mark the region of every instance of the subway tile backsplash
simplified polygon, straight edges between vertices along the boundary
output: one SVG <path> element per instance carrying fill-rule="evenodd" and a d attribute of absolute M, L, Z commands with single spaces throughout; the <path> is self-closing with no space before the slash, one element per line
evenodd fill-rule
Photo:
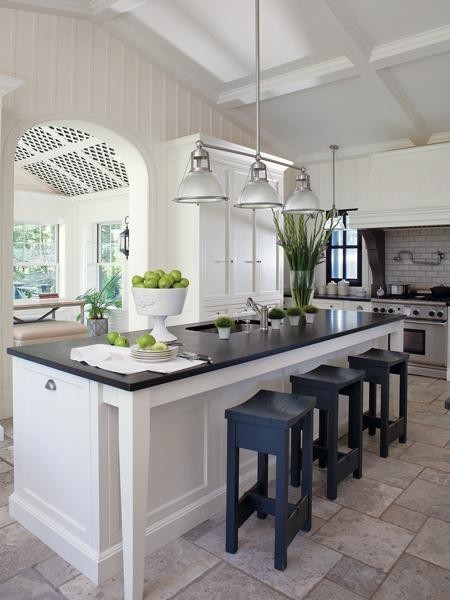
<path fill-rule="evenodd" d="M 450 285 L 450 227 L 432 227 L 427 228 L 393 229 L 385 231 L 385 251 L 386 283 L 401 283 L 410 284 L 417 289 L 428 288 L 434 285 L 441 284 Z M 407 256 L 403 255 L 398 263 L 393 259 L 401 250 L 412 252 L 414 259 L 433 261 L 437 260 L 437 250 L 443 252 L 445 256 L 440 265 L 421 265 L 413 264 Z"/>

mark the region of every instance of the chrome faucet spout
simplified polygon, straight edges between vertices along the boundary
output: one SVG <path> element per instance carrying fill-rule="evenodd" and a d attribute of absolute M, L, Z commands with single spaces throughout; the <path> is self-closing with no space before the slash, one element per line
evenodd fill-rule
<path fill-rule="evenodd" d="M 268 330 L 268 305 L 259 305 L 250 297 L 246 301 L 247 306 L 248 306 L 254 310 L 260 322 L 260 330 L 264 332 Z"/>
<path fill-rule="evenodd" d="M 248 299 L 247 297 L 246 305 L 250 307 L 253 311 L 254 310 L 258 318 L 261 319 L 261 312 L 258 306 L 250 296 Z"/>

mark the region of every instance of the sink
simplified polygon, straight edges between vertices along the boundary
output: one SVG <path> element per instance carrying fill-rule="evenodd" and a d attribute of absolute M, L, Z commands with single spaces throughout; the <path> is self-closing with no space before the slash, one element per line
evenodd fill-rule
<path fill-rule="evenodd" d="M 258 320 L 248 320 L 249 325 L 247 330 L 247 322 L 243 320 L 236 320 L 235 324 L 232 328 L 230 333 L 237 333 L 241 332 L 254 331 L 258 329 L 260 325 Z M 207 323 L 209 324 L 204 324 L 190 327 L 186 327 L 187 330 L 203 332 L 210 333 L 217 333 L 217 327 L 212 323 Z"/>

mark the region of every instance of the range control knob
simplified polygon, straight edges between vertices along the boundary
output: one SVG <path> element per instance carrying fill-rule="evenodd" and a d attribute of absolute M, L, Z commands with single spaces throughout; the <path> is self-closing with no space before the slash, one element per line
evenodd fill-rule
<path fill-rule="evenodd" d="M 434 317 L 436 313 L 435 314 L 435 310 L 430 310 L 428 314 L 430 317 Z"/>
<path fill-rule="evenodd" d="M 394 309 L 393 308 L 389 308 L 388 311 L 388 313 L 393 313 L 394 311 Z"/>
<path fill-rule="evenodd" d="M 420 315 L 420 311 L 418 309 L 414 309 L 412 312 L 412 313 L 414 316 L 418 316 Z"/>
<path fill-rule="evenodd" d="M 386 313 L 386 309 L 384 307 L 380 309 L 380 312 L 384 313 L 385 311 Z"/>
<path fill-rule="evenodd" d="M 373 312 L 378 312 L 379 310 L 379 308 L 378 307 L 374 307 L 373 310 Z"/>
<path fill-rule="evenodd" d="M 437 313 L 436 313 L 438 318 L 442 318 L 444 315 L 443 311 L 437 311 Z"/>

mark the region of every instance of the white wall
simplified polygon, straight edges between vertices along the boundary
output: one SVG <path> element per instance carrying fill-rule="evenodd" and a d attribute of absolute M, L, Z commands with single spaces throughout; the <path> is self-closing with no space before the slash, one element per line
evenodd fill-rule
<path fill-rule="evenodd" d="M 13 156 L 17 140 L 26 129 L 38 123 L 67 119 L 95 126 L 111 134 L 107 140 L 101 132 L 96 133 L 115 148 L 126 143 L 134 151 L 123 157 L 130 173 L 130 220 L 135 223 L 135 251 L 130 255 L 129 268 L 140 273 L 150 263 L 164 264 L 166 241 L 158 239 L 159 232 L 165 232 L 167 198 L 159 191 L 162 181 L 163 164 L 161 142 L 200 131 L 230 141 L 248 146 L 253 146 L 253 134 L 224 116 L 205 101 L 172 79 L 99 25 L 83 20 L 4 8 L 0 8 L 0 73 L 24 80 L 24 85 L 3 99 L 4 106 L 1 139 L 0 207 L 1 241 L 0 291 L 3 323 L 2 347 L 10 345 L 12 338 L 10 319 L 12 311 L 11 284 L 12 276 Z M 2 404 L 0 416 L 11 415 L 11 380 L 9 359 L 2 358 Z M 140 160 L 149 174 L 149 184 L 134 177 Z M 134 327 L 138 321 L 134 315 L 130 315 Z M 139 195 L 138 201 L 132 200 Z"/>

